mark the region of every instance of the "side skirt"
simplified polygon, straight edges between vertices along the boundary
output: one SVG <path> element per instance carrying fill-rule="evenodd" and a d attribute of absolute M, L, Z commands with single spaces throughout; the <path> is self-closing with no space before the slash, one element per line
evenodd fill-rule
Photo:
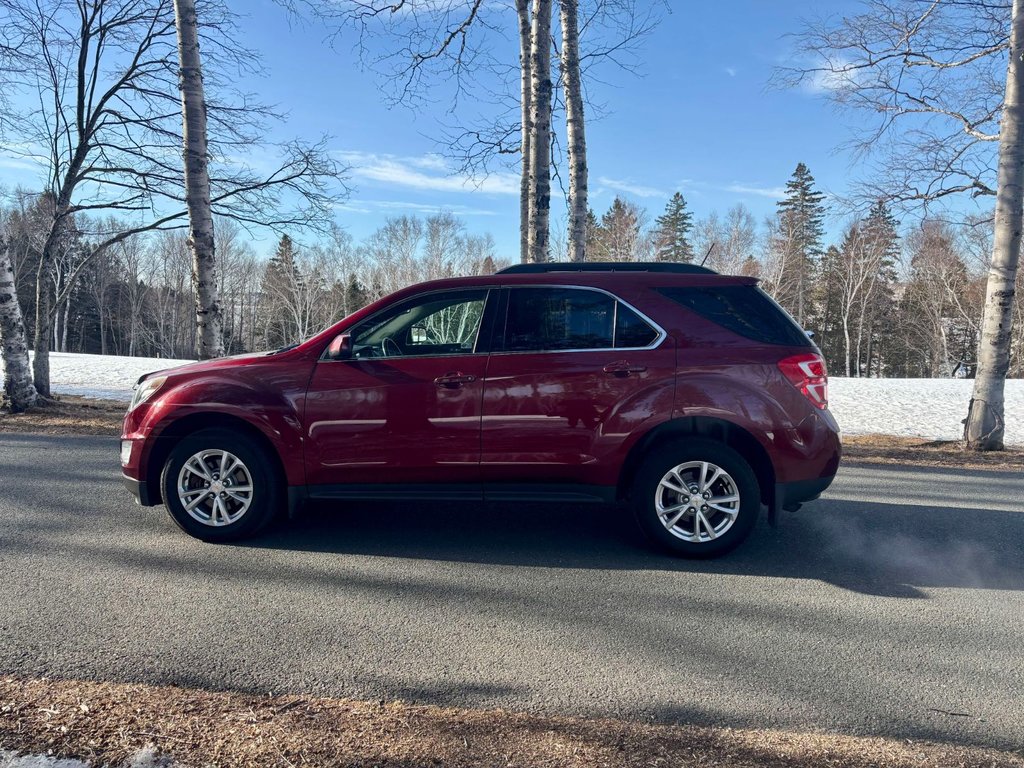
<path fill-rule="evenodd" d="M 511 483 L 489 484 L 397 484 L 346 484 L 309 486 L 306 490 L 306 496 L 311 499 L 322 500 L 407 500 L 507 502 L 511 501 L 540 502 L 613 503 L 616 497 L 616 487 L 578 484 L 539 484 Z M 293 489 L 288 489 L 291 497 Z"/>

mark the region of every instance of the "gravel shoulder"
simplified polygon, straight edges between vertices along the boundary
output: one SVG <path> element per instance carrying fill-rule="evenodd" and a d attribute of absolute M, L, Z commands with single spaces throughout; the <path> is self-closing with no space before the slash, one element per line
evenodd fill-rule
<path fill-rule="evenodd" d="M 915 766 L 981 766 L 1022 768 L 1024 757 L 1015 753 L 918 741 L 852 737 L 833 734 L 652 725 L 617 720 L 535 716 L 498 710 L 479 710 L 300 696 L 264 696 L 145 685 L 9 678 L 0 678 L 0 749 L 87 760 L 94 765 L 122 765 L 148 746 L 177 765 L 233 767 L 322 765 L 398 767 L 425 766 L 566 766 L 734 766 Z"/>

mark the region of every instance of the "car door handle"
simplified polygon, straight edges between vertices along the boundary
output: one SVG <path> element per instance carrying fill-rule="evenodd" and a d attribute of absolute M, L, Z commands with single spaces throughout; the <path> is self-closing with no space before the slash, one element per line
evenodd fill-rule
<path fill-rule="evenodd" d="M 610 374 L 620 377 L 626 377 L 633 373 L 642 373 L 647 370 L 647 366 L 634 365 L 624 361 L 617 361 L 604 366 L 603 371 Z"/>
<path fill-rule="evenodd" d="M 451 388 L 460 388 L 463 384 L 475 382 L 476 377 L 472 375 L 466 375 L 459 372 L 451 372 L 434 379 L 435 384 L 442 387 Z"/>

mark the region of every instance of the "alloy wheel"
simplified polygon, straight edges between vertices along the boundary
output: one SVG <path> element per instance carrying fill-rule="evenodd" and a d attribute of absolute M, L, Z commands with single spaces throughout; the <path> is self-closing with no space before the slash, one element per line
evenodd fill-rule
<path fill-rule="evenodd" d="M 245 464 L 236 455 L 224 450 L 213 449 L 197 452 L 184 462 L 178 476 L 177 487 L 178 498 L 185 512 L 198 522 L 211 527 L 222 527 L 237 522 L 249 509 L 253 496 L 252 476 Z"/>
<path fill-rule="evenodd" d="M 705 543 L 718 539 L 732 527 L 740 511 L 740 498 L 737 484 L 727 471 L 713 463 L 705 461 L 691 461 L 673 467 L 663 476 L 655 491 L 655 507 L 659 521 L 673 535 L 690 543 Z"/>

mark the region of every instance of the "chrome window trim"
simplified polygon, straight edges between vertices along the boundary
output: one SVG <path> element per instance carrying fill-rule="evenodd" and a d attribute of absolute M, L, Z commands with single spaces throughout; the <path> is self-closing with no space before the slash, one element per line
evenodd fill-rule
<path fill-rule="evenodd" d="M 658 336 L 650 345 L 642 347 L 601 347 L 577 349 L 571 349 L 490 351 L 491 355 L 553 354 L 592 352 L 617 352 L 648 351 L 657 349 L 668 336 L 667 332 L 656 322 L 627 301 L 607 290 L 591 286 L 540 283 L 521 285 L 506 285 L 501 287 L 507 290 L 544 288 L 549 289 L 564 289 L 590 291 L 603 294 L 611 298 L 616 302 L 613 315 L 613 346 L 617 319 L 618 303 L 622 304 L 635 313 L 649 325 L 658 332 Z M 504 343 L 505 326 L 502 330 L 502 346 Z M 507 320 L 507 304 L 506 306 L 506 322 Z"/>

